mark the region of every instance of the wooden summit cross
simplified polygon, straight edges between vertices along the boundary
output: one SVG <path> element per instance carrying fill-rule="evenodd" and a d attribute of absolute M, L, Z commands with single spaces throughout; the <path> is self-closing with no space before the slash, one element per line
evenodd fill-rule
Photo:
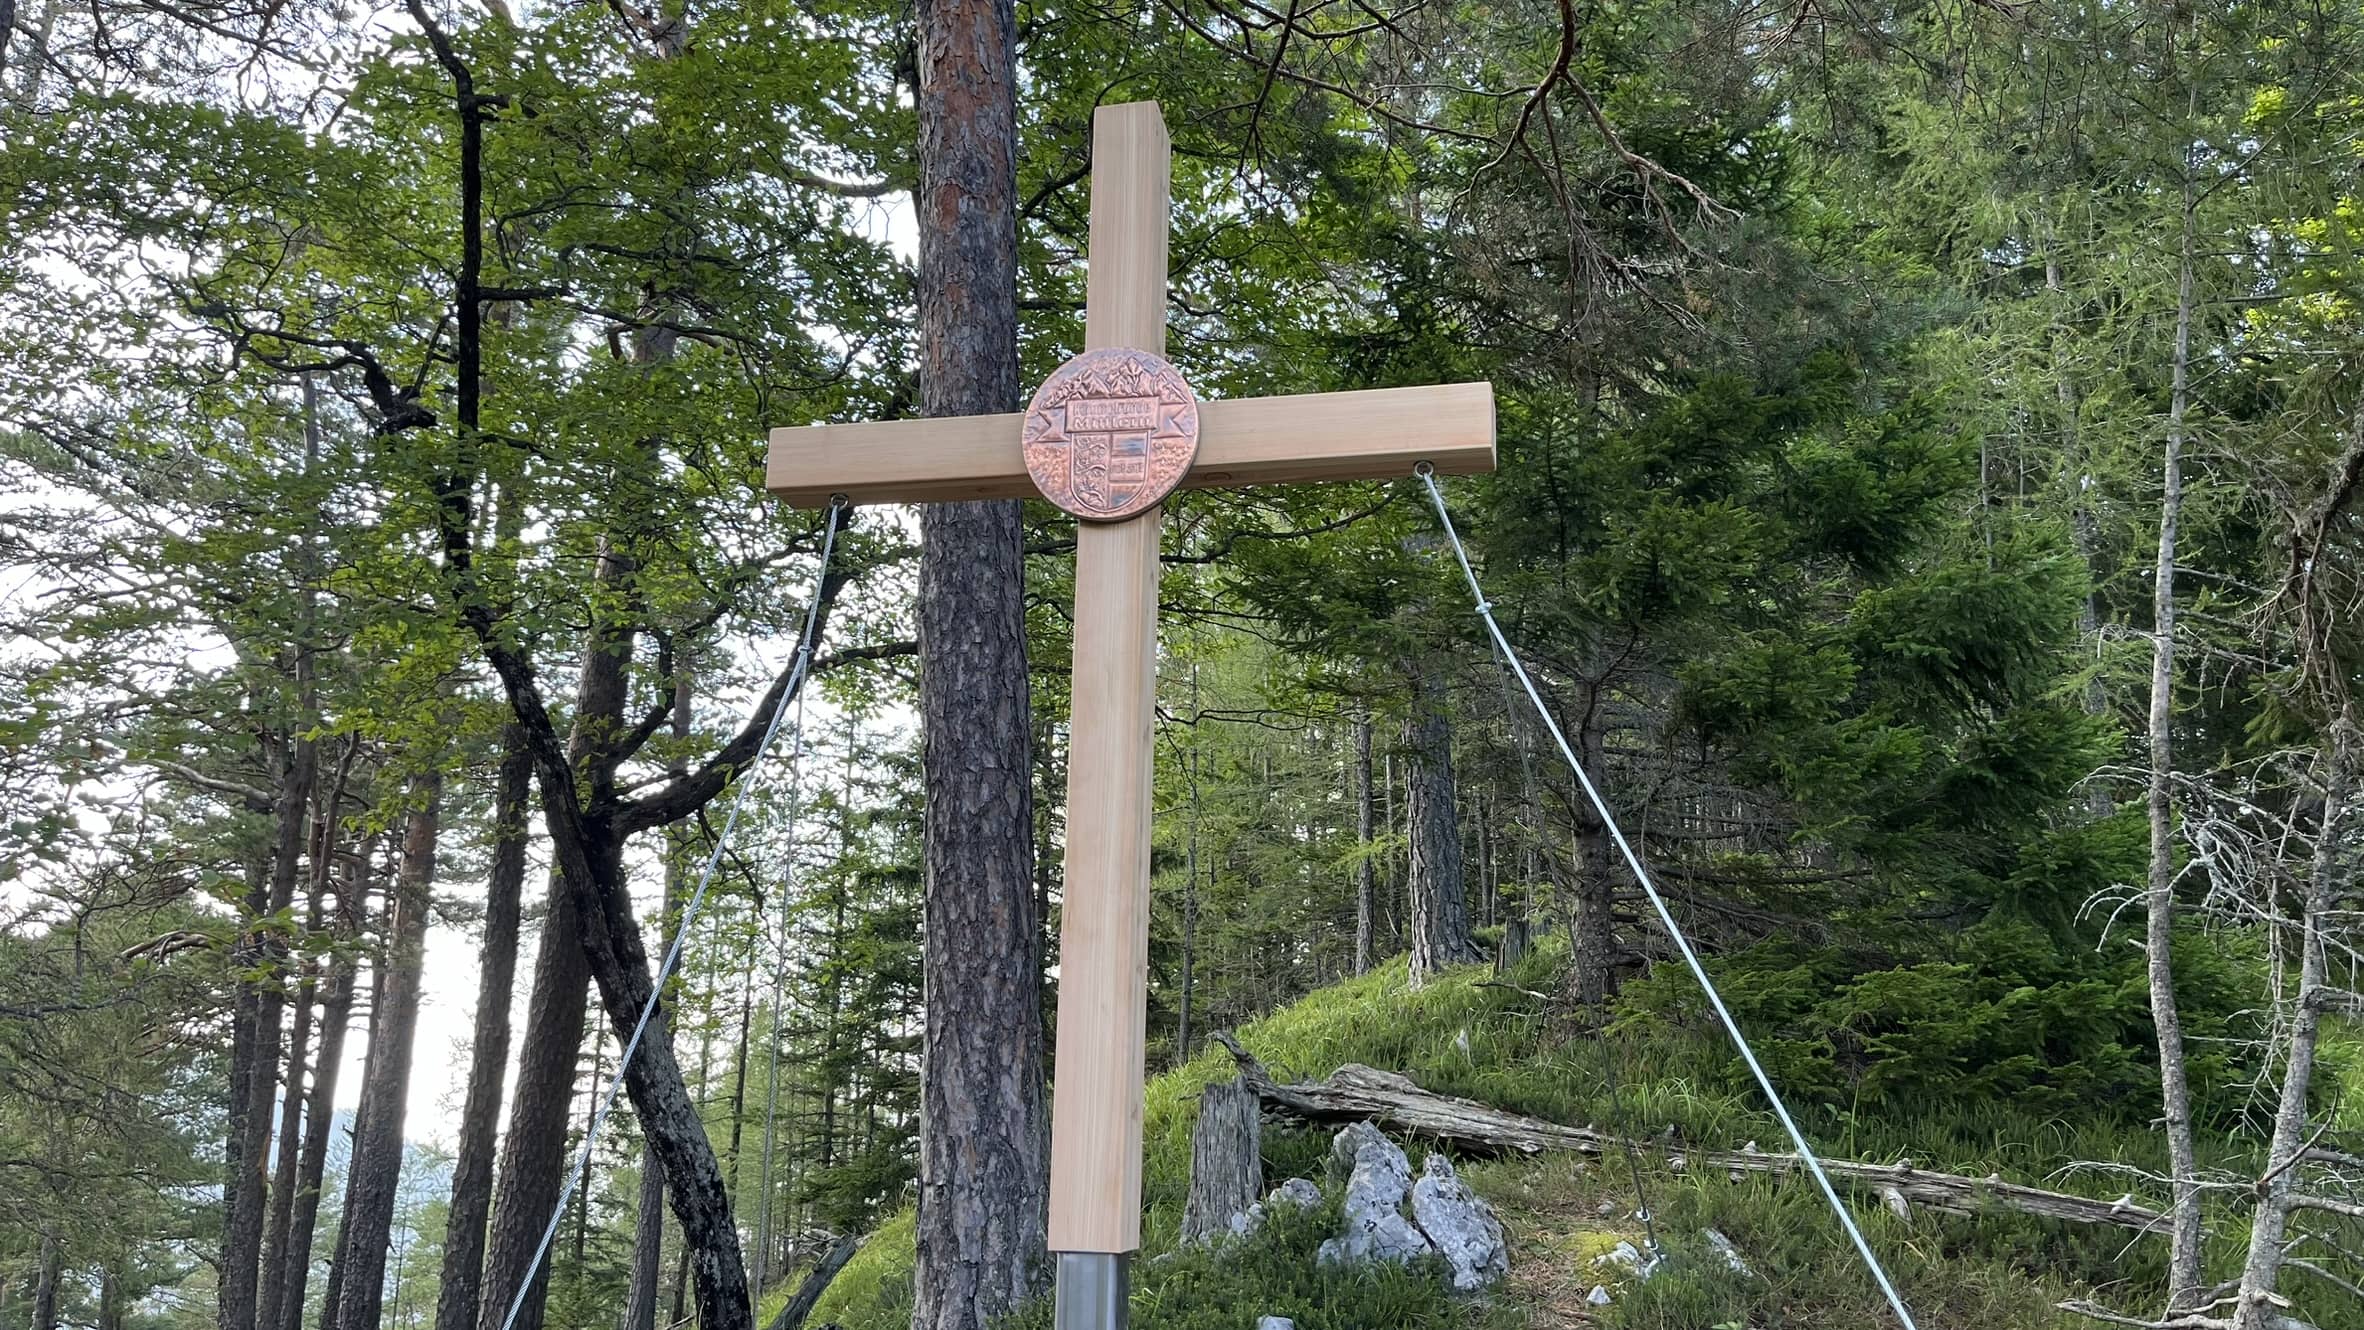
<path fill-rule="evenodd" d="M 1059 1326 L 1121 1325 L 1127 1255 L 1139 1246 L 1160 501 L 1171 489 L 1403 477 L 1426 461 L 1441 475 L 1491 471 L 1495 460 L 1492 386 L 1478 383 L 1201 403 L 1163 357 L 1167 299 L 1169 140 L 1156 103 L 1103 106 L 1095 112 L 1084 352 L 1046 380 L 1027 413 L 785 428 L 771 433 L 766 487 L 795 505 L 820 506 L 839 493 L 859 504 L 1045 497 L 1078 517 L 1065 881 L 1054 1084 L 1049 1247 L 1060 1254 Z"/>

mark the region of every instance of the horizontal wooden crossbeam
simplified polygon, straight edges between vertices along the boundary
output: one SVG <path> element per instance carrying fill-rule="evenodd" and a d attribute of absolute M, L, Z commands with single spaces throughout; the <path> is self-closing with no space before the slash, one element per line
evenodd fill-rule
<path fill-rule="evenodd" d="M 1475 474 L 1495 469 L 1495 418 L 1491 384 L 1475 383 L 1202 402 L 1199 453 L 1181 488 L 1406 477 L 1424 460 L 1440 474 Z M 797 507 L 819 507 L 841 492 L 857 503 L 905 503 L 1035 497 L 1021 449 L 1021 414 L 1011 414 L 792 427 L 771 431 L 766 483 L 769 490 Z"/>

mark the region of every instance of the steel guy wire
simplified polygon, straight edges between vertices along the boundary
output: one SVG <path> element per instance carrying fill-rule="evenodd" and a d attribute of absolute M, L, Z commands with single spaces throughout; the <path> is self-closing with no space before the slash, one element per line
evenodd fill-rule
<path fill-rule="evenodd" d="M 790 711 L 789 696 L 798 696 L 811 667 L 823 595 L 839 529 L 850 504 L 844 495 L 835 495 L 825 515 L 822 548 L 788 681 L 754 752 L 737 775 L 739 785 L 693 893 L 682 912 L 651 991 L 622 1050 L 614 1075 L 587 1131 L 574 1167 L 570 1170 L 502 1322 L 501 1330 L 513 1330 L 577 1186 L 587 1174 L 595 1144 L 625 1081 L 625 1074 L 651 1022 L 665 987 L 678 966 L 684 947 L 750 794 L 760 786 L 764 759 Z"/>
<path fill-rule="evenodd" d="M 1492 609 L 1451 519 L 1432 466 L 1423 461 L 1414 472 L 1427 488 L 1441 525 L 1474 598 L 1476 611 L 1493 641 L 1510 666 L 1683 959 L 1854 1246 L 1906 1330 L 1919 1330 L 1906 1304 L 1831 1181 L 1683 931 L 1606 802 L 1587 773 L 1493 615 Z"/>
<path fill-rule="evenodd" d="M 1656 1217 L 1640 1168 L 1638 1147 L 1623 1109 L 1623 1085 L 1605 1027 L 1594 1031 L 1593 1044 L 1600 1054 L 1602 1071 L 1609 1093 L 1608 1117 L 1618 1134 L 1637 1201 L 1637 1215 L 1643 1223 L 1647 1253 L 1653 1261 L 1663 1252 L 1655 1227 Z M 1535 835 L 1533 820 L 1539 818 L 1541 809 L 1528 739 L 1516 716 L 1512 690 L 1513 671 L 1503 651 L 1489 639 L 1489 647 L 1503 689 L 1506 728 L 1520 760 L 1527 824 L 1523 829 L 1527 837 Z"/>

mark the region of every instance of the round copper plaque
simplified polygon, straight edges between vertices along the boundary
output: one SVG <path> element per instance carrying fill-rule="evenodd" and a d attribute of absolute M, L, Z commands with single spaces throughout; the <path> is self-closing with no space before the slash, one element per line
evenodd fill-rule
<path fill-rule="evenodd" d="M 1027 469 L 1044 498 L 1084 521 L 1114 521 L 1131 517 L 1153 507 L 1179 483 L 1193 462 L 1199 439 L 1198 405 L 1192 389 L 1172 365 L 1149 351 L 1109 347 L 1079 354 L 1052 373 L 1035 393 L 1025 417 L 1022 440 Z"/>

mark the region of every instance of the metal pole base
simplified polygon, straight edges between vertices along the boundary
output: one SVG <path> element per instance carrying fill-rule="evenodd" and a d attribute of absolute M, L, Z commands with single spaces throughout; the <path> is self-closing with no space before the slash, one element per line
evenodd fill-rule
<path fill-rule="evenodd" d="M 1055 1290 L 1054 1330 L 1124 1330 L 1128 1323 L 1130 1253 L 1059 1252 Z"/>

